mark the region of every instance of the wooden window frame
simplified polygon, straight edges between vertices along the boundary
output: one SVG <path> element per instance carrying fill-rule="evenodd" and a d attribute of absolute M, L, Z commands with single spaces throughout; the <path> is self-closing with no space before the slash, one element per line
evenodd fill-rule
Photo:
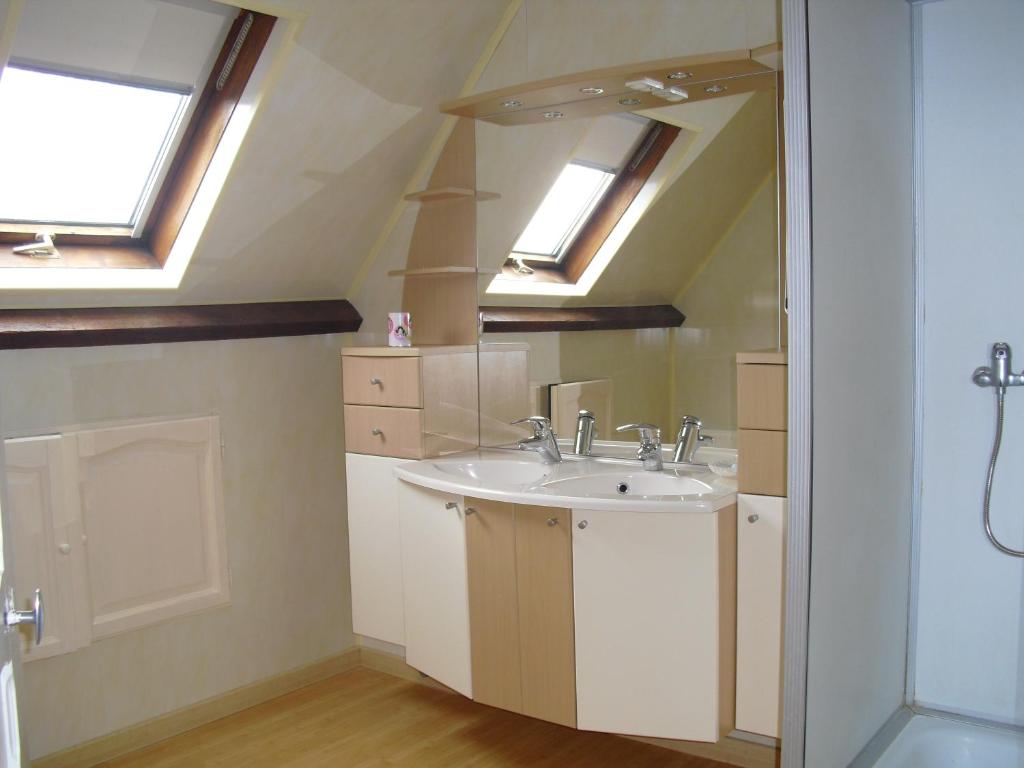
<path fill-rule="evenodd" d="M 277 20 L 274 16 L 241 9 L 228 32 L 162 183 L 154 193 L 154 202 L 139 237 L 104 232 L 102 227 L 77 227 L 74 233 L 53 234 L 61 259 L 36 259 L 12 254 L 11 247 L 31 241 L 25 224 L 0 223 L 0 268 L 69 268 L 162 269 L 165 264 L 236 107 L 262 53 Z M 244 42 L 236 53 L 233 67 L 219 90 L 216 83 L 250 14 L 253 18 Z M 47 231 L 46 224 L 40 224 L 34 231 Z"/>
<path fill-rule="evenodd" d="M 655 120 L 638 145 L 637 149 L 614 178 L 606 191 L 559 261 L 542 258 L 521 257 L 522 263 L 534 271 L 531 275 L 517 272 L 511 256 L 502 269 L 502 277 L 528 282 L 574 284 L 578 282 L 624 214 L 636 198 L 681 131 L 679 127 Z"/>

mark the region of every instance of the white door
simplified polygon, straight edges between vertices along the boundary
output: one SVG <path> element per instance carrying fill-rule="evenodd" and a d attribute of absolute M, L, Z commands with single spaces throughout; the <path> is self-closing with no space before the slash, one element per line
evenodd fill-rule
<path fill-rule="evenodd" d="M 23 750 L 20 735 L 18 705 L 16 693 L 16 682 L 20 675 L 20 660 L 19 656 L 21 639 L 18 626 L 7 627 L 4 620 L 0 625 L 0 768 L 12 768 L 27 764 L 27 749 Z M 13 574 L 10 567 L 12 560 L 12 539 L 10 522 L 5 511 L 7 507 L 7 493 L 5 473 L 0 471 L 0 549 L 0 601 L 13 592 L 14 586 Z M 0 467 L 5 467 L 3 442 L 0 441 Z M 7 619 L 6 604 L 1 619 Z"/>
<path fill-rule="evenodd" d="M 779 737 L 785 559 L 785 519 L 787 502 L 786 498 L 738 494 L 737 575 L 736 729 L 773 737 Z"/>
<path fill-rule="evenodd" d="M 426 489 L 399 481 L 399 501 L 401 530 L 403 594 L 405 621 L 406 659 L 408 664 L 447 686 L 467 696 L 472 697 L 468 583 L 464 501 L 462 497 Z"/>
<path fill-rule="evenodd" d="M 346 464 L 353 629 L 355 633 L 399 645 L 405 645 L 405 638 L 398 489 L 399 481 L 392 473 L 395 467 L 407 462 L 403 459 L 347 453 Z"/>
<path fill-rule="evenodd" d="M 573 510 L 572 539 L 576 658 L 577 718 L 579 729 L 699 741 L 719 740 L 719 642 L 718 527 L 716 514 L 695 514 Z"/>

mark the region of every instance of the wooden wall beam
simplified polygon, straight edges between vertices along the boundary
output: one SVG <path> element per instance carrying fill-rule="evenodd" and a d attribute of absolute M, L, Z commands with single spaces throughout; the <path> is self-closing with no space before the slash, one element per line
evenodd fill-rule
<path fill-rule="evenodd" d="M 483 333 L 565 331 L 582 331 L 680 327 L 686 317 L 671 305 L 653 305 L 649 306 L 548 308 L 538 307 L 480 307 Z"/>
<path fill-rule="evenodd" d="M 0 349 L 16 349 L 95 346 L 217 340 L 340 333 L 357 331 L 363 318 L 348 300 L 326 300 L 214 305 L 102 308 L 0 309 Z"/>

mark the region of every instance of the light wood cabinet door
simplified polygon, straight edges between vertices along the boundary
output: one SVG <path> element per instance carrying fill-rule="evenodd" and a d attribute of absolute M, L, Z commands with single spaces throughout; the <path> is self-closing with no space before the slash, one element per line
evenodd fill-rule
<path fill-rule="evenodd" d="M 570 510 L 559 508 L 516 505 L 516 561 L 523 714 L 572 727 L 576 727 L 576 700 L 571 523 Z"/>
<path fill-rule="evenodd" d="M 406 460 L 347 453 L 346 466 L 353 629 L 356 633 L 403 646 L 405 639 L 402 585 L 401 543 L 398 501 L 398 480 L 393 474 L 394 467 L 404 464 Z"/>
<path fill-rule="evenodd" d="M 779 734 L 780 700 L 782 665 L 782 641 L 786 511 L 788 501 L 784 498 L 739 494 L 737 510 L 737 647 L 736 670 L 736 729 L 778 738 Z"/>
<path fill-rule="evenodd" d="M 577 717 L 580 729 L 702 741 L 719 740 L 719 588 L 717 515 L 708 513 L 674 514 L 573 509 L 572 537 L 573 581 L 575 618 Z"/>
<path fill-rule="evenodd" d="M 473 695 L 470 646 L 470 630 L 464 502 L 463 497 L 422 488 L 399 480 L 399 502 L 402 548 L 403 596 L 407 664 L 468 697 Z"/>
<path fill-rule="evenodd" d="M 466 528 L 473 692 L 473 698 L 478 702 L 516 712 L 523 712 L 521 677 L 519 611 L 517 596 L 516 549 L 516 506 L 506 503 L 466 498 Z"/>

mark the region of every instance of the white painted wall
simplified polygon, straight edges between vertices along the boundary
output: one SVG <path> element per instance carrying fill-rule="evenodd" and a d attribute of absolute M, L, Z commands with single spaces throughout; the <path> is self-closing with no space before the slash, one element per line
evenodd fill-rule
<path fill-rule="evenodd" d="M 812 204 L 813 388 L 811 564 L 805 765 L 809 768 L 839 768 L 847 765 L 903 702 L 910 562 L 913 350 L 911 8 L 904 0 L 808 0 Z"/>
<path fill-rule="evenodd" d="M 994 391 L 976 388 L 969 378 L 975 366 L 987 364 L 991 342 L 1005 341 L 1014 346 L 1016 370 L 1024 366 L 1024 323 L 1021 318 L 1021 290 L 1024 285 L 1024 220 L 1020 190 L 1024 169 L 1019 130 L 1024 121 L 1024 48 L 1024 4 L 1014 0 L 947 0 L 922 6 L 923 184 L 924 355 L 923 454 L 916 686 L 915 698 L 924 705 L 1024 724 L 1024 646 L 1021 642 L 1024 561 L 1001 554 L 986 540 L 982 525 L 982 499 L 987 462 L 995 427 Z M 1006 432 L 993 499 L 992 525 L 1005 544 L 1024 549 L 1024 392 L 1018 388 L 1007 395 Z"/>
<path fill-rule="evenodd" d="M 340 335 L 290 338 L 75 349 L 0 352 L 0 390 L 3 394 L 4 436 L 38 434 L 99 422 L 219 413 L 224 441 L 223 486 L 231 596 L 231 604 L 101 640 L 77 652 L 33 662 L 25 667 L 19 694 L 32 758 L 36 758 L 221 693 L 335 655 L 352 644 L 340 375 Z"/>

